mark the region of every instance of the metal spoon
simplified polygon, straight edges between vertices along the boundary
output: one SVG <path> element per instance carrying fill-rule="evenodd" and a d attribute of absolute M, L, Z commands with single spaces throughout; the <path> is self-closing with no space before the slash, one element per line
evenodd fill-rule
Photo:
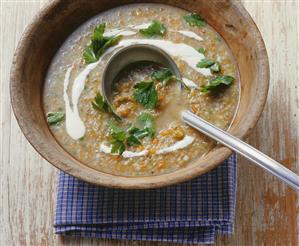
<path fill-rule="evenodd" d="M 261 167 L 265 169 L 291 186 L 299 192 L 299 176 L 294 173 L 279 163 L 263 153 L 237 138 L 226 132 L 206 121 L 189 111 L 183 111 L 181 115 L 184 122 L 206 135 L 217 141 L 238 153 L 250 160 Z"/>
<path fill-rule="evenodd" d="M 194 128 L 231 149 L 240 154 L 271 173 L 294 188 L 299 192 L 299 176 L 258 150 L 237 138 L 206 121 L 191 112 L 186 110 L 181 113 L 181 117 L 184 122 Z M 115 80 L 117 76 L 124 68 L 133 63 L 144 61 L 152 62 L 168 68 L 179 78 L 181 79 L 180 73 L 176 65 L 169 55 L 159 48 L 149 45 L 133 45 L 122 49 L 113 55 L 109 61 L 103 73 L 102 86 L 102 94 L 109 104 L 111 106 L 110 102 L 112 93 L 113 92 Z"/>

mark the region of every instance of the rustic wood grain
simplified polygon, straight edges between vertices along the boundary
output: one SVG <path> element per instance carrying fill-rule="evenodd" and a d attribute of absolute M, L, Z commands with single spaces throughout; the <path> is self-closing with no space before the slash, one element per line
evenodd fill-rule
<path fill-rule="evenodd" d="M 0 104 L 0 143 L 1 207 L 0 211 L 1 227 L 0 245 L 134 245 L 142 246 L 157 245 L 171 245 L 156 243 L 90 239 L 60 238 L 54 235 L 52 229 L 56 183 L 56 169 L 44 161 L 27 142 L 20 131 L 11 110 L 9 99 L 9 72 L 13 53 L 21 34 L 34 15 L 46 1 L 29 0 L 17 1 L 8 1 L 0 0 L 0 34 L 0 53 L 1 57 L 0 70 L 1 75 Z M 252 144 L 284 164 L 299 174 L 299 162 L 298 158 L 299 122 L 298 118 L 299 100 L 298 88 L 299 84 L 299 42 L 298 38 L 299 28 L 298 17 L 299 1 L 272 1 L 243 1 L 245 6 L 255 20 L 263 35 L 270 59 L 271 79 L 270 89 L 266 108 L 256 128 L 247 140 Z M 296 193 L 273 177 L 239 157 L 238 172 L 238 196 L 236 216 L 236 232 L 231 238 L 218 237 L 216 245 L 298 245 L 298 201 Z"/>

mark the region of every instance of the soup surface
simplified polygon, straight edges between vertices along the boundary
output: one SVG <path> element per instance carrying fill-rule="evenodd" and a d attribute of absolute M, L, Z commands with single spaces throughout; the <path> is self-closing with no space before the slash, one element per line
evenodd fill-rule
<path fill-rule="evenodd" d="M 231 123 L 238 105 L 239 93 L 238 73 L 232 56 L 223 39 L 199 16 L 171 6 L 152 4 L 134 4 L 113 9 L 100 14 L 82 25 L 67 39 L 54 58 L 48 72 L 44 88 L 44 109 L 51 131 L 59 143 L 74 157 L 92 168 L 109 173 L 126 176 L 143 176 L 167 173 L 189 165 L 194 159 L 204 155 L 214 147 L 216 143 L 180 121 L 180 111 L 187 109 L 223 129 L 227 129 Z M 171 56 L 179 68 L 182 78 L 177 78 L 167 69 L 154 64 L 146 63 L 135 64 L 129 67 L 118 75 L 111 102 L 115 113 L 123 119 L 121 120 L 112 113 L 110 107 L 101 95 L 102 75 L 108 60 L 116 51 L 133 44 L 147 44 L 159 47 Z"/>

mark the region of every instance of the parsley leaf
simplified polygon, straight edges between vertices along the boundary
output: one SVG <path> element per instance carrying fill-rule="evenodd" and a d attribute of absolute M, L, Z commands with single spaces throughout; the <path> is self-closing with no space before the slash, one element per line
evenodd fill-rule
<path fill-rule="evenodd" d="M 63 112 L 48 112 L 47 115 L 47 121 L 49 124 L 50 125 L 58 124 L 63 121 L 65 117 L 65 113 Z"/>
<path fill-rule="evenodd" d="M 92 105 L 94 109 L 106 112 L 106 113 L 110 113 L 112 111 L 108 103 L 107 102 L 100 93 L 97 93 L 96 96 L 92 102 Z"/>
<path fill-rule="evenodd" d="M 119 36 L 110 37 L 105 43 L 99 50 L 98 53 L 97 53 L 99 57 L 109 48 L 112 46 L 117 45 L 120 40 L 120 38 L 121 40 L 123 36 L 121 35 L 117 35 Z"/>
<path fill-rule="evenodd" d="M 199 62 L 197 63 L 197 67 L 202 68 L 208 68 L 215 64 L 215 61 L 205 58 L 203 59 Z"/>
<path fill-rule="evenodd" d="M 95 28 L 91 37 L 91 42 L 85 49 L 83 55 L 84 59 L 87 64 L 91 63 L 96 62 L 105 51 L 110 47 L 117 44 L 122 37 L 120 34 L 119 36 L 107 37 L 103 36 L 105 31 L 106 23 L 101 23 L 100 25 Z"/>
<path fill-rule="evenodd" d="M 111 139 L 111 141 L 110 141 L 112 146 L 111 151 L 111 153 L 116 153 L 120 155 L 124 152 L 126 148 L 125 145 L 126 136 L 126 132 L 119 128 L 116 124 L 111 121 L 108 124 L 108 132 Z"/>
<path fill-rule="evenodd" d="M 142 130 L 138 132 L 135 132 L 135 134 L 139 135 L 139 138 L 144 136 L 143 135 L 146 133 L 146 137 L 147 136 L 153 137 L 155 133 L 155 125 L 154 118 L 151 113 L 146 112 L 142 112 L 138 117 L 137 119 L 136 126 Z M 143 132 L 141 131 L 145 131 L 145 133 Z"/>
<path fill-rule="evenodd" d="M 99 59 L 96 56 L 96 55 L 92 47 L 90 46 L 92 45 L 90 45 L 86 47 L 83 54 L 84 59 L 87 64 L 96 62 Z"/>
<path fill-rule="evenodd" d="M 126 148 L 124 142 L 116 140 L 112 140 L 111 143 L 112 144 L 111 153 L 116 153 L 120 155 L 124 152 Z"/>
<path fill-rule="evenodd" d="M 91 37 L 91 39 L 93 42 L 97 42 L 97 41 L 102 39 L 103 37 L 104 32 L 106 27 L 106 23 L 102 23 L 96 27 L 95 28 L 93 33 Z"/>
<path fill-rule="evenodd" d="M 205 54 L 206 51 L 205 48 L 201 47 L 197 49 L 198 52 L 204 54 Z"/>
<path fill-rule="evenodd" d="M 151 78 L 156 81 L 159 81 L 163 83 L 163 85 L 167 85 L 169 81 L 176 80 L 177 80 L 177 78 L 172 72 L 169 68 L 162 68 L 164 69 L 154 71 L 151 75 Z"/>
<path fill-rule="evenodd" d="M 145 138 L 143 137 L 151 136 L 152 134 L 150 130 L 148 129 L 142 129 L 144 130 L 139 130 L 137 131 L 133 134 L 136 138 L 141 139 Z"/>
<path fill-rule="evenodd" d="M 109 128 L 108 127 L 109 135 L 110 135 L 112 139 L 120 141 L 125 141 L 126 137 L 126 132 L 120 128 L 114 123 L 111 121 L 110 121 L 108 126 Z"/>
<path fill-rule="evenodd" d="M 215 72 L 219 72 L 220 70 L 220 66 L 219 62 L 211 60 L 212 59 L 209 59 L 205 58 L 201 60 L 197 65 L 197 67 L 202 68 L 210 68 L 211 71 Z"/>
<path fill-rule="evenodd" d="M 127 141 L 126 139 L 128 145 L 131 146 L 137 146 L 141 145 L 141 143 L 138 138 L 138 137 L 134 135 L 130 135 L 127 139 Z"/>
<path fill-rule="evenodd" d="M 189 89 L 189 88 L 182 80 L 172 73 L 172 71 L 168 68 L 161 68 L 163 69 L 153 71 L 151 75 L 151 80 L 146 81 L 142 81 L 134 85 L 133 97 L 137 102 L 141 103 L 144 107 L 148 109 L 152 109 L 156 107 L 158 100 L 158 96 L 157 92 L 155 88 L 155 82 L 159 81 L 160 83 L 161 81 L 164 86 L 166 85 L 171 81 L 175 80 L 181 83 L 185 88 Z"/>
<path fill-rule="evenodd" d="M 199 15 L 195 13 L 191 13 L 189 14 L 188 14 L 183 17 L 185 21 L 190 25 L 188 26 L 198 26 L 202 27 L 206 26 L 206 23 L 204 19 Z"/>
<path fill-rule="evenodd" d="M 141 130 L 138 128 L 134 126 L 133 125 L 133 129 L 132 131 L 130 127 L 127 131 L 130 135 L 128 136 L 133 136 L 137 138 L 137 139 L 141 139 L 147 136 L 148 136 L 148 135 L 147 131 L 143 130 Z"/>
<path fill-rule="evenodd" d="M 220 66 L 219 62 L 215 62 L 210 68 L 211 71 L 215 72 L 219 72 L 220 70 Z"/>
<path fill-rule="evenodd" d="M 138 83 L 134 86 L 133 97 L 137 102 L 141 103 L 144 107 L 148 109 L 152 109 L 156 107 L 158 100 L 158 95 L 153 81 L 143 81 Z"/>
<path fill-rule="evenodd" d="M 141 145 L 141 139 L 147 136 L 153 137 L 155 133 L 155 125 L 153 116 L 150 113 L 144 112 L 138 116 L 135 124 L 130 126 L 126 131 L 120 128 L 117 124 L 112 121 L 108 122 L 108 131 L 112 148 L 111 149 L 111 153 L 116 153 L 120 155 L 125 151 L 127 146 L 136 146 Z"/>
<path fill-rule="evenodd" d="M 127 130 L 127 131 L 129 134 L 133 134 L 139 130 L 135 125 L 131 125 Z"/>
<path fill-rule="evenodd" d="M 116 114 L 115 113 L 107 102 L 100 93 L 97 93 L 96 96 L 92 102 L 92 105 L 94 109 L 98 110 L 103 112 L 110 113 L 118 120 L 120 121 L 122 119 Z"/>
<path fill-rule="evenodd" d="M 164 86 L 168 84 L 169 81 L 171 81 L 175 80 L 179 82 L 183 85 L 184 88 L 189 89 L 191 89 L 184 83 L 185 82 L 173 74 L 171 70 L 167 68 L 162 68 L 164 69 L 154 71 L 151 75 L 152 80 L 157 81 L 161 81 Z"/>
<path fill-rule="evenodd" d="M 208 85 L 205 85 L 200 88 L 200 91 L 204 93 L 207 93 L 213 91 L 219 87 L 220 85 L 224 85 L 228 86 L 231 85 L 235 78 L 231 76 L 227 75 L 220 75 L 222 76 L 217 76 L 217 77 L 209 81 Z"/>
<path fill-rule="evenodd" d="M 142 29 L 139 30 L 139 32 L 143 35 L 147 37 L 159 36 L 163 36 L 166 32 L 166 27 L 160 22 L 156 20 L 152 21 L 149 27 Z"/>
<path fill-rule="evenodd" d="M 130 135 L 127 139 L 127 144 L 130 146 L 137 146 L 141 144 L 140 140 L 147 136 L 152 137 L 154 136 L 155 132 L 155 125 L 153 116 L 149 113 L 145 112 L 142 112 L 138 117 L 136 122 L 135 125 L 129 127 L 127 131 Z"/>

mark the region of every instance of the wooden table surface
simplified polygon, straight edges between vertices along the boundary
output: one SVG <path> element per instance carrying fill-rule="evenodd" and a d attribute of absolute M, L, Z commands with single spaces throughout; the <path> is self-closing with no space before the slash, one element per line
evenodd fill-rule
<path fill-rule="evenodd" d="M 0 119 L 1 123 L 0 132 L 0 150 L 1 202 L 0 213 L 1 225 L 0 244 L 5 246 L 16 245 L 130 245 L 146 246 L 153 245 L 159 246 L 169 244 L 108 240 L 61 238 L 53 234 L 53 222 L 56 187 L 56 178 L 57 170 L 39 156 L 26 140 L 20 131 L 11 109 L 9 95 L 9 73 L 14 50 L 24 29 L 38 11 L 48 1 L 36 0 L 0 0 L 1 5 L 1 16 L 0 23 L 1 27 L 0 50 L 1 60 Z M 299 174 L 299 163 L 298 158 L 299 122 L 298 118 L 299 100 L 298 86 L 299 82 L 299 14 L 299 0 L 292 0 L 244 0 L 243 3 L 256 22 L 264 38 L 269 55 L 271 74 L 269 95 L 265 109 L 255 129 L 246 141 L 287 166 Z M 239 158 L 238 165 L 238 187 L 235 234 L 230 237 L 218 236 L 216 245 L 298 245 L 299 203 L 295 192 L 270 175 L 266 173 L 243 158 Z"/>

